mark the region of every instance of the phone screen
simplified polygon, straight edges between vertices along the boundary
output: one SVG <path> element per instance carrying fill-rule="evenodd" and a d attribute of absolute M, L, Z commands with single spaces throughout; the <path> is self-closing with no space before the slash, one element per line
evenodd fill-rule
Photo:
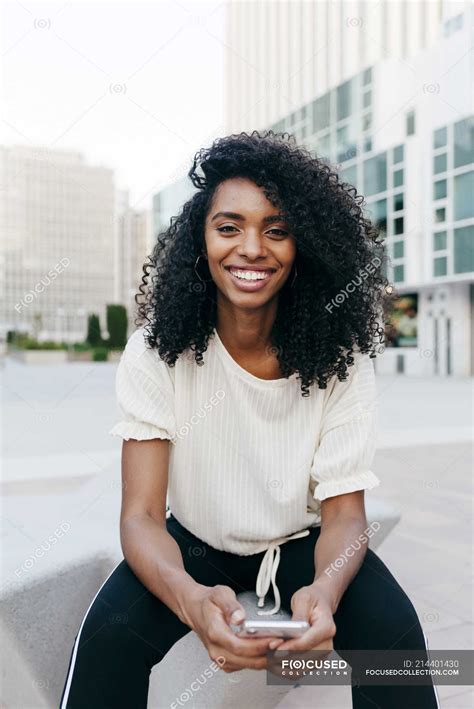
<path fill-rule="evenodd" d="M 249 620 L 244 622 L 241 626 L 236 626 L 236 631 L 239 637 L 254 638 L 268 637 L 291 638 L 299 637 L 305 633 L 310 627 L 308 623 L 304 621 L 257 621 Z"/>

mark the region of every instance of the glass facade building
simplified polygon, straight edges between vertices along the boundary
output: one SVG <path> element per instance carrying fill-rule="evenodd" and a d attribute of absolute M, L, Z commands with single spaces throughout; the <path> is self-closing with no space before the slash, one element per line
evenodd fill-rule
<path fill-rule="evenodd" d="M 474 117 L 469 94 L 472 89 L 472 77 L 465 65 L 473 33 L 463 13 L 448 23 L 449 28 L 429 52 L 412 60 L 410 68 L 414 77 L 424 75 L 434 65 L 441 65 L 449 76 L 440 100 L 441 84 L 431 83 L 421 92 L 410 93 L 409 72 L 404 78 L 396 61 L 388 59 L 369 66 L 298 107 L 269 126 L 276 131 L 287 131 L 314 154 L 332 165 L 343 181 L 355 186 L 364 197 L 363 209 L 381 231 L 387 247 L 386 275 L 393 284 L 400 300 L 409 310 L 416 335 L 396 339 L 376 364 L 381 372 L 415 374 L 474 374 Z"/>
<path fill-rule="evenodd" d="M 474 116 L 470 116 L 461 120 L 439 128 L 433 132 L 433 195 L 435 214 L 435 227 L 433 231 L 433 276 L 437 277 L 474 272 Z M 442 210 L 442 216 L 436 219 L 436 210 Z"/>

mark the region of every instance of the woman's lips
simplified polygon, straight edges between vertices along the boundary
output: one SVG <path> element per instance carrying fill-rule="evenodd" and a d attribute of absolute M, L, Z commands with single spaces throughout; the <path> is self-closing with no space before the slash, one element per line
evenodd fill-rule
<path fill-rule="evenodd" d="M 225 268 L 232 281 L 239 289 L 247 292 L 251 292 L 259 290 L 265 287 L 265 286 L 271 279 L 275 271 L 268 269 L 232 269 L 235 270 L 264 273 L 266 274 L 264 278 L 253 280 L 246 280 L 235 275 L 231 271 L 229 267 Z"/>

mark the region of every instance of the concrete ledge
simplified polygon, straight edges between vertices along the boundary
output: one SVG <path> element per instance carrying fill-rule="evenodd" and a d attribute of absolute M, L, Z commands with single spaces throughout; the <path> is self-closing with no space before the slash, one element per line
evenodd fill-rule
<path fill-rule="evenodd" d="M 0 600 L 0 625 L 3 639 L 1 652 L 3 700 L 8 709 L 20 709 L 58 706 L 60 696 L 74 639 L 84 614 L 97 590 L 108 574 L 111 563 L 110 557 L 97 555 L 91 558 L 80 559 L 56 571 L 53 576 L 48 574 L 30 581 L 19 594 L 10 588 Z"/>
<path fill-rule="evenodd" d="M 54 364 L 62 364 L 68 362 L 68 355 L 67 350 L 19 350 L 11 349 L 8 354 L 16 360 L 24 364 L 31 365 L 45 364 L 49 365 Z"/>

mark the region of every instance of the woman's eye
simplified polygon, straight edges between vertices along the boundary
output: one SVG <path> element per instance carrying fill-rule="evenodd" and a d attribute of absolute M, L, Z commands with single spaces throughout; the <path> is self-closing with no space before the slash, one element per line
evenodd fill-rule
<path fill-rule="evenodd" d="M 277 228 L 275 228 L 271 229 L 269 233 L 279 232 L 279 233 L 275 235 L 281 236 L 287 236 L 288 234 L 289 233 L 285 231 Z"/>
<path fill-rule="evenodd" d="M 224 225 L 226 226 L 219 227 L 216 229 L 220 232 L 227 233 L 229 233 L 223 230 L 229 230 L 227 229 L 233 230 L 236 228 L 230 225 Z"/>

